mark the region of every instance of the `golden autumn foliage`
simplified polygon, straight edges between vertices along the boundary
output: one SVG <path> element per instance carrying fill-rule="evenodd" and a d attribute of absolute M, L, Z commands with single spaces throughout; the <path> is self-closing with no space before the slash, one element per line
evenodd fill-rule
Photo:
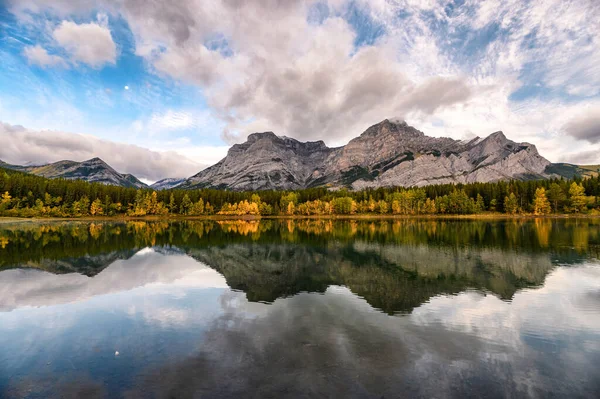
<path fill-rule="evenodd" d="M 549 201 L 546 196 L 546 190 L 543 188 L 536 189 L 534 201 L 533 206 L 535 215 L 543 215 L 551 213 L 551 206 Z"/>
<path fill-rule="evenodd" d="M 320 187 L 289 191 L 268 190 L 255 192 L 242 192 L 212 188 L 190 189 L 175 189 L 156 191 L 146 188 L 138 189 L 59 179 L 50 179 L 0 168 L 0 216 L 17 217 L 48 217 L 127 216 L 168 215 L 200 216 L 216 214 L 230 216 L 264 216 L 275 215 L 279 216 L 364 215 L 465 215 L 489 212 L 520 213 L 542 215 L 552 212 L 597 214 L 600 210 L 600 176 L 582 179 L 560 180 L 520 181 L 460 184 L 442 184 L 416 188 L 392 187 L 354 191 L 341 187 Z"/>

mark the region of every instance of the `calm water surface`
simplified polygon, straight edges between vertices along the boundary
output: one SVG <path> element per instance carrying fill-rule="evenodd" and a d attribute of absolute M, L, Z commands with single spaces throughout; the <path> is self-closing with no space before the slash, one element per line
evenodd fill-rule
<path fill-rule="evenodd" d="M 164 398 L 207 397 L 372 397 L 376 398 L 417 397 L 600 397 L 600 220 L 542 220 L 518 221 L 364 221 L 168 222 L 0 224 L 0 397 Z"/>

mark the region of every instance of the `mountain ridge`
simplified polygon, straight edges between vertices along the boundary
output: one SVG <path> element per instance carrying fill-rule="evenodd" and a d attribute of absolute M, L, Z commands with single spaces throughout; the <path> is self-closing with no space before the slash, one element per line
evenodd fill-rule
<path fill-rule="evenodd" d="M 93 183 L 98 183 L 133 188 L 145 188 L 149 187 L 132 174 L 122 174 L 118 172 L 100 158 L 96 157 L 81 162 L 64 160 L 42 165 L 30 166 L 24 166 L 8 164 L 0 160 L 0 167 L 15 170 L 49 178 L 63 178 L 71 180 L 82 180 Z"/>
<path fill-rule="evenodd" d="M 81 162 L 65 160 L 43 165 L 10 165 L 0 160 L 0 167 L 16 170 L 50 178 L 75 179 L 134 188 L 148 188 L 159 190 L 176 188 L 187 189 L 210 188 L 236 190 L 285 190 L 318 187 L 359 189 L 398 186 L 421 186 L 433 184 L 487 182 L 512 179 L 523 180 L 559 177 L 590 176 L 600 173 L 600 166 L 594 165 L 584 166 L 562 163 L 553 164 L 539 154 L 535 145 L 526 142 L 518 143 L 508 139 L 501 130 L 482 138 L 478 137 L 461 141 L 446 137 L 431 137 L 402 121 L 386 119 L 368 128 L 343 146 L 329 147 L 321 140 L 304 142 L 268 131 L 249 134 L 245 142 L 231 146 L 226 156 L 215 164 L 188 178 L 164 178 L 148 186 L 131 174 L 121 174 L 98 157 Z"/>
<path fill-rule="evenodd" d="M 233 145 L 221 161 L 189 178 L 178 187 L 185 188 L 221 188 L 234 190 L 289 189 L 300 189 L 321 186 L 356 189 L 396 186 L 422 186 L 431 184 L 485 182 L 513 179 L 523 180 L 552 178 L 560 175 L 547 171 L 552 164 L 539 154 L 535 145 L 526 142 L 518 143 L 508 139 L 501 130 L 483 138 L 461 141 L 446 137 L 438 138 L 429 136 L 404 122 L 386 120 L 371 126 L 344 146 L 331 148 L 326 146 L 323 141 L 301 142 L 295 139 L 276 135 L 272 132 L 254 133 L 248 136 L 247 142 Z"/>

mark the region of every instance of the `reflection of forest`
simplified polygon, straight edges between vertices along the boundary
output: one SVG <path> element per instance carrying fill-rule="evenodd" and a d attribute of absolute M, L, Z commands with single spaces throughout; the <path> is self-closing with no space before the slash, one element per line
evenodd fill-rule
<path fill-rule="evenodd" d="M 3 225 L 0 230 L 0 268 L 35 267 L 55 273 L 77 272 L 92 276 L 118 259 L 126 259 L 142 248 L 149 246 L 178 248 L 222 273 L 232 288 L 243 290 L 251 301 L 269 301 L 303 291 L 322 292 L 330 285 L 345 285 L 372 305 L 388 312 L 408 311 L 434 295 L 442 293 L 455 293 L 470 288 L 488 290 L 503 298 L 510 298 L 519 288 L 541 284 L 549 270 L 557 263 L 576 264 L 590 257 L 598 257 L 600 252 L 600 221 L 592 219 L 541 219 L 522 221 L 402 220 L 390 221 L 310 220 L 143 222 L 113 223 L 64 223 Z"/>
<path fill-rule="evenodd" d="M 553 266 L 548 255 L 541 254 L 517 253 L 499 249 L 462 248 L 458 249 L 413 244 L 393 245 L 374 242 L 358 241 L 346 244 L 331 242 L 322 247 L 308 245 L 283 243 L 263 244 L 254 243 L 234 244 L 222 247 L 218 246 L 187 250 L 189 255 L 211 266 L 224 275 L 231 287 L 246 292 L 248 299 L 254 301 L 273 301 L 279 297 L 293 295 L 301 291 L 322 292 L 330 285 L 344 285 L 376 307 L 388 312 L 409 311 L 435 295 L 443 293 L 457 293 L 469 288 L 490 290 L 503 298 L 511 298 L 518 288 L 542 284 L 545 276 Z"/>

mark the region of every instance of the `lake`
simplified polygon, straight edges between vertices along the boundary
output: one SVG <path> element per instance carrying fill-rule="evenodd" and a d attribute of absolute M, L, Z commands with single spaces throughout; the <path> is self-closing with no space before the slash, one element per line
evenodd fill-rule
<path fill-rule="evenodd" d="M 60 222 L 0 224 L 0 397 L 35 398 L 70 397 L 97 398 L 278 397 L 392 398 L 541 397 L 598 398 L 600 391 L 600 219 L 569 219 L 523 220 L 305 220 L 132 222 L 114 223 Z"/>

